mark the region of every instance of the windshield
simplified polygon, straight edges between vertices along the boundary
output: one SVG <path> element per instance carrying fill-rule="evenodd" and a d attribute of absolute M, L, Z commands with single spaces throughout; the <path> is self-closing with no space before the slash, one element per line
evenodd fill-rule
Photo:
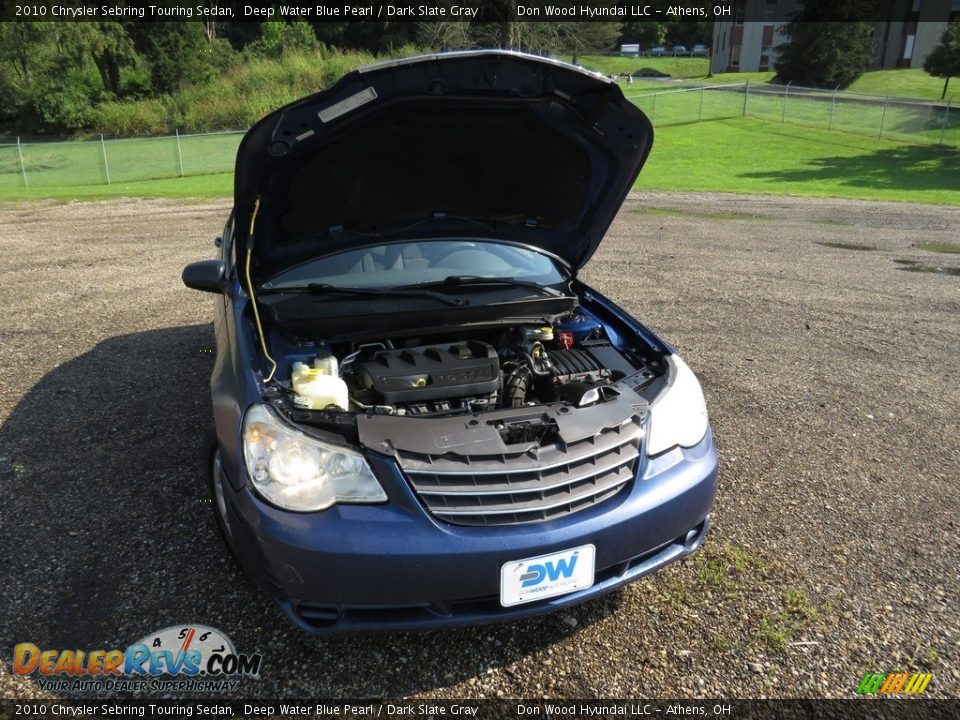
<path fill-rule="evenodd" d="M 355 249 L 319 258 L 278 274 L 262 285 L 266 289 L 301 287 L 316 284 L 356 288 L 385 288 L 439 282 L 451 276 L 468 276 L 480 278 L 507 278 L 546 285 L 562 282 L 564 278 L 555 262 L 544 254 L 518 246 L 488 241 L 456 240 L 425 240 L 393 243 Z"/>

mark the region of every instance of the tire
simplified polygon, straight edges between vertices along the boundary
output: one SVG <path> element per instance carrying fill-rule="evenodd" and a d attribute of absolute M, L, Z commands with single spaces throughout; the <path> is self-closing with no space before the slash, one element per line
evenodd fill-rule
<path fill-rule="evenodd" d="M 214 446 L 209 454 L 208 475 L 208 485 L 212 510 L 220 537 L 230 553 L 231 557 L 236 561 L 237 557 L 232 545 L 233 534 L 230 524 L 226 501 L 223 489 L 223 483 L 227 482 L 223 474 L 219 447 Z"/>

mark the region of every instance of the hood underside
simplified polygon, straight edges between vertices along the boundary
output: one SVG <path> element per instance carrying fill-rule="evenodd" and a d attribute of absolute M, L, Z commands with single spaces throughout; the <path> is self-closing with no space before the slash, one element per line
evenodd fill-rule
<path fill-rule="evenodd" d="M 238 252 L 245 254 L 249 241 L 247 230 L 256 200 L 261 201 L 256 223 L 252 273 L 258 283 L 309 259 L 358 246 L 414 238 L 492 238 L 527 244 L 556 256 L 575 269 L 585 263 L 602 239 L 649 153 L 654 133 L 648 119 L 607 79 L 559 62 L 510 52 L 482 51 L 413 58 L 351 72 L 329 89 L 269 114 L 248 132 L 238 150 L 235 183 Z"/>

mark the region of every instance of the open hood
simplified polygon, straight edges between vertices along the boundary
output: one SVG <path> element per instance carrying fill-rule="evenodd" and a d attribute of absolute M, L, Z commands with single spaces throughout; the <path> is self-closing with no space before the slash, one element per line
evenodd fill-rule
<path fill-rule="evenodd" d="M 418 57 L 381 64 L 350 72 L 332 87 L 273 112 L 254 125 L 239 145 L 235 178 L 236 243 L 239 257 L 245 257 L 251 216 L 259 198 L 252 257 L 252 275 L 257 285 L 283 270 L 319 256 L 359 246 L 404 239 L 445 237 L 502 239 L 539 248 L 561 259 L 575 271 L 592 256 L 649 154 L 654 132 L 646 116 L 608 79 L 561 62 L 505 51 L 471 51 Z"/>

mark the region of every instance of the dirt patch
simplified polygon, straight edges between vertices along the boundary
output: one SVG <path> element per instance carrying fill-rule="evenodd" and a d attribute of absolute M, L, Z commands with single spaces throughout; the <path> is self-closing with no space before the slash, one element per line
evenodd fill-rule
<path fill-rule="evenodd" d="M 920 229 L 929 241 L 954 241 L 960 209 L 902 204 L 685 193 L 633 194 L 583 277 L 670 341 L 701 377 L 721 453 L 720 491 L 712 529 L 701 552 L 616 594 L 558 615 L 502 625 L 417 635 L 369 636 L 325 643 L 299 633 L 238 573 L 216 535 L 199 461 L 200 436 L 212 424 L 209 397 L 214 296 L 186 291 L 179 278 L 186 262 L 210 257 L 229 208 L 225 202 L 126 201 L 8 206 L 0 216 L 0 305 L 5 309 L 0 335 L 0 529 L 0 689 L 5 697 L 42 695 L 37 686 L 10 674 L 12 645 L 24 640 L 55 648 L 120 648 L 151 631 L 180 622 L 206 623 L 228 632 L 240 651 L 264 654 L 262 679 L 243 683 L 243 697 L 373 697 L 377 696 L 518 697 L 851 696 L 864 672 L 915 670 L 935 673 L 927 695 L 960 695 L 960 528 L 957 386 L 960 381 L 960 300 L 955 277 L 898 271 L 894 259 L 928 262 L 930 255 L 912 246 Z M 869 245 L 875 252 L 839 252 L 820 242 Z M 960 257 L 942 255 L 943 267 L 960 268 Z M 715 222 L 747 214 L 750 222 Z M 635 212 L 650 206 L 675 212 Z"/>

